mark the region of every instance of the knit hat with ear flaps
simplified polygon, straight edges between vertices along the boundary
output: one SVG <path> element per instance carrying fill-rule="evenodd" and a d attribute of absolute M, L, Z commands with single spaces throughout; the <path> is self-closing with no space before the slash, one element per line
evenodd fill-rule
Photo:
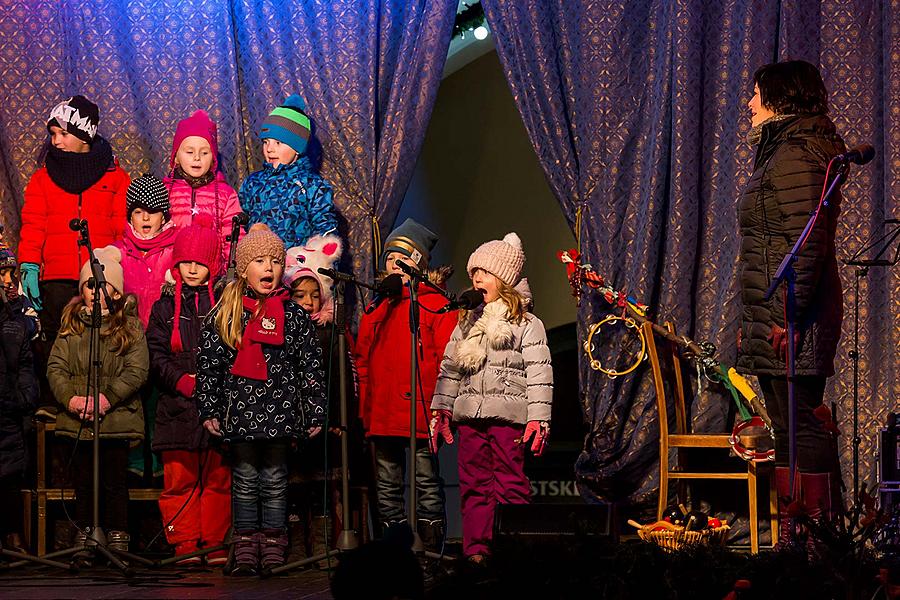
<path fill-rule="evenodd" d="M 286 253 L 284 243 L 268 226 L 262 223 L 255 223 L 250 228 L 247 233 L 239 242 L 236 249 L 236 271 L 239 276 L 243 276 L 250 262 L 260 257 L 271 256 L 279 259 L 284 263 Z"/>
<path fill-rule="evenodd" d="M 121 264 L 122 255 L 118 248 L 112 245 L 99 248 L 94 250 L 94 255 L 99 261 L 103 267 L 103 273 L 106 280 L 113 288 L 120 293 L 124 293 L 124 273 Z M 86 282 L 93 277 L 90 261 L 86 261 L 81 269 L 79 279 L 79 293 Z"/>
<path fill-rule="evenodd" d="M 385 242 L 380 261 L 380 268 L 385 269 L 387 255 L 392 252 L 397 252 L 411 258 L 420 270 L 426 268 L 430 260 L 430 254 L 438 240 L 437 235 L 411 218 L 407 218 L 403 223 L 392 231 Z"/>
<path fill-rule="evenodd" d="M 262 123 L 259 135 L 261 139 L 274 139 L 288 145 L 300 155 L 305 154 L 311 130 L 311 123 L 304 99 L 295 93 L 286 98 L 282 105 L 273 110 Z"/>
<path fill-rule="evenodd" d="M 86 143 L 91 144 L 96 136 L 99 122 L 99 109 L 97 105 L 80 95 L 76 95 L 56 105 L 52 110 L 48 118 L 47 125 L 48 132 L 51 126 L 57 126 Z"/>
<path fill-rule="evenodd" d="M 208 141 L 212 154 L 212 160 L 210 172 L 216 173 L 218 162 L 217 127 L 206 112 L 202 110 L 197 110 L 189 117 L 180 121 L 177 126 L 174 136 L 169 168 L 175 168 L 176 155 L 183 141 L 188 137 L 195 136 L 200 137 Z"/>
<path fill-rule="evenodd" d="M 510 286 L 515 286 L 520 280 L 525 261 L 525 257 L 522 247 L 522 242 L 516 233 L 510 232 L 501 240 L 491 240 L 478 247 L 469 258 L 467 265 L 467 272 L 471 278 L 473 271 L 480 268 L 494 275 Z"/>
<path fill-rule="evenodd" d="M 131 181 L 126 192 L 126 213 L 129 221 L 134 210 L 140 208 L 150 213 L 162 212 L 166 221 L 170 219 L 170 206 L 168 190 L 163 181 L 151 174 L 145 174 Z"/>
<path fill-rule="evenodd" d="M 170 273 L 175 282 L 173 324 L 180 323 L 183 281 L 178 265 L 182 262 L 194 262 L 206 266 L 209 270 L 207 285 L 210 303 L 214 304 L 213 280 L 219 269 L 219 238 L 213 227 L 213 220 L 211 216 L 201 212 L 194 219 L 193 223 L 179 231 L 174 243 Z M 173 325 L 170 343 L 173 352 L 181 352 L 183 348 L 180 331 L 180 327 Z"/>

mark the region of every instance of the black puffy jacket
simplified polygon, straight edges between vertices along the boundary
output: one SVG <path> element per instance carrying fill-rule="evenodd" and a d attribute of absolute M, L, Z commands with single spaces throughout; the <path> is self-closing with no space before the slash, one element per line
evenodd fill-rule
<path fill-rule="evenodd" d="M 764 296 L 782 260 L 800 236 L 819 200 L 825 180 L 827 164 L 832 157 L 844 151 L 844 144 L 830 119 L 824 115 L 792 117 L 765 125 L 757 148 L 753 172 L 739 204 L 738 215 L 741 235 L 740 272 L 742 306 L 742 333 L 737 367 L 741 372 L 766 375 L 784 375 L 785 362 L 777 357 L 770 340 L 773 325 L 784 327 L 783 284 L 768 301 Z M 796 320 L 799 337 L 796 366 L 797 375 L 834 375 L 833 361 L 841 331 L 842 311 L 842 293 L 835 253 L 835 230 L 840 208 L 840 195 L 836 194 L 822 211 L 794 266 L 796 274 Z"/>
<path fill-rule="evenodd" d="M 0 304 L 0 477 L 25 472 L 28 457 L 25 432 L 35 408 L 38 394 L 38 386 L 35 374 L 29 332 L 32 325 L 29 318 L 22 313 L 20 303 Z"/>
<path fill-rule="evenodd" d="M 153 382 L 159 390 L 155 427 L 152 442 L 152 449 L 157 452 L 173 450 L 196 450 L 207 445 L 209 437 L 200 422 L 197 401 L 193 398 L 187 398 L 176 391 L 177 382 L 184 374 L 197 374 L 197 355 L 201 329 L 204 319 L 212 308 L 207 286 L 194 287 L 182 286 L 182 298 L 179 325 L 183 351 L 175 353 L 171 348 L 174 313 L 174 286 L 170 284 L 163 287 L 161 297 L 153 305 L 147 329 L 147 342 L 151 360 Z"/>

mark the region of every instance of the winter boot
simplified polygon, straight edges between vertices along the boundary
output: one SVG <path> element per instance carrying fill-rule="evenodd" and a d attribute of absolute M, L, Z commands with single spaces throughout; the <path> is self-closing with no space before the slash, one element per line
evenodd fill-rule
<path fill-rule="evenodd" d="M 424 548 L 426 551 L 440 554 L 443 548 L 444 534 L 444 524 L 442 519 L 428 520 L 430 519 L 418 519 L 417 524 L 417 531 L 423 543 Z"/>
<path fill-rule="evenodd" d="M 130 535 L 124 531 L 118 530 L 111 530 L 108 535 L 108 546 L 110 550 L 121 552 L 129 552 Z"/>
<path fill-rule="evenodd" d="M 812 530 L 807 540 L 807 553 L 810 560 L 820 559 L 824 554 L 827 548 L 821 535 L 816 535 L 816 530 L 821 530 L 834 519 L 834 514 L 832 500 L 833 496 L 832 473 L 825 472 L 823 473 L 800 473 L 801 487 L 805 505 L 810 519 L 817 526 L 811 526 Z"/>
<path fill-rule="evenodd" d="M 780 551 L 788 548 L 797 541 L 796 523 L 789 513 L 788 508 L 791 503 L 799 499 L 801 479 L 799 473 L 795 474 L 793 492 L 790 487 L 790 467 L 776 466 L 774 472 L 778 509 L 778 540 L 774 547 L 774 551 Z"/>
<path fill-rule="evenodd" d="M 259 570 L 259 548 L 260 540 L 263 539 L 262 533 L 251 530 L 241 530 L 234 533 L 233 538 L 234 565 L 230 572 L 231 576 L 252 576 L 257 574 Z"/>
<path fill-rule="evenodd" d="M 261 565 L 263 569 L 267 570 L 279 567 L 285 565 L 285 558 L 288 546 L 288 541 L 287 532 L 283 529 L 267 529 L 262 532 L 262 538 L 260 549 Z"/>
<path fill-rule="evenodd" d="M 92 549 L 87 546 L 87 537 L 89 532 L 80 528 L 77 532 L 73 541 L 73 548 L 79 549 L 73 556 L 73 561 L 78 567 L 87 568 L 91 567 L 93 563 L 94 554 Z"/>

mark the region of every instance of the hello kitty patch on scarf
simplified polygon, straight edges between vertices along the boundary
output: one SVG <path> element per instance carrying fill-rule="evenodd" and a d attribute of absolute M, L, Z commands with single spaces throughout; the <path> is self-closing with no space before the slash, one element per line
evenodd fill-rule
<path fill-rule="evenodd" d="M 499 298 L 485 305 L 480 316 L 469 328 L 464 339 L 457 343 L 455 360 L 462 373 L 473 374 L 483 368 L 486 362 L 488 348 L 495 350 L 504 350 L 513 348 L 514 336 L 509 319 L 509 309 L 505 302 Z"/>

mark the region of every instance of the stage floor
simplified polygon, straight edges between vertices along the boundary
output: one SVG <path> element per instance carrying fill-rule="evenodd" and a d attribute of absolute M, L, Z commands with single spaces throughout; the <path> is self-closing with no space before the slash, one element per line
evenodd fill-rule
<path fill-rule="evenodd" d="M 127 580 L 114 570 L 104 569 L 85 570 L 77 575 L 71 575 L 55 570 L 41 567 L 20 569 L 15 571 L 0 571 L 0 598 L 7 600 L 43 599 L 54 598 L 78 600 L 124 598 L 131 600 L 176 598 L 183 599 L 229 598 L 280 598 L 319 600 L 330 599 L 328 572 L 315 570 L 298 571 L 267 579 L 225 577 L 220 570 L 186 569 L 138 570 L 132 580 Z"/>

